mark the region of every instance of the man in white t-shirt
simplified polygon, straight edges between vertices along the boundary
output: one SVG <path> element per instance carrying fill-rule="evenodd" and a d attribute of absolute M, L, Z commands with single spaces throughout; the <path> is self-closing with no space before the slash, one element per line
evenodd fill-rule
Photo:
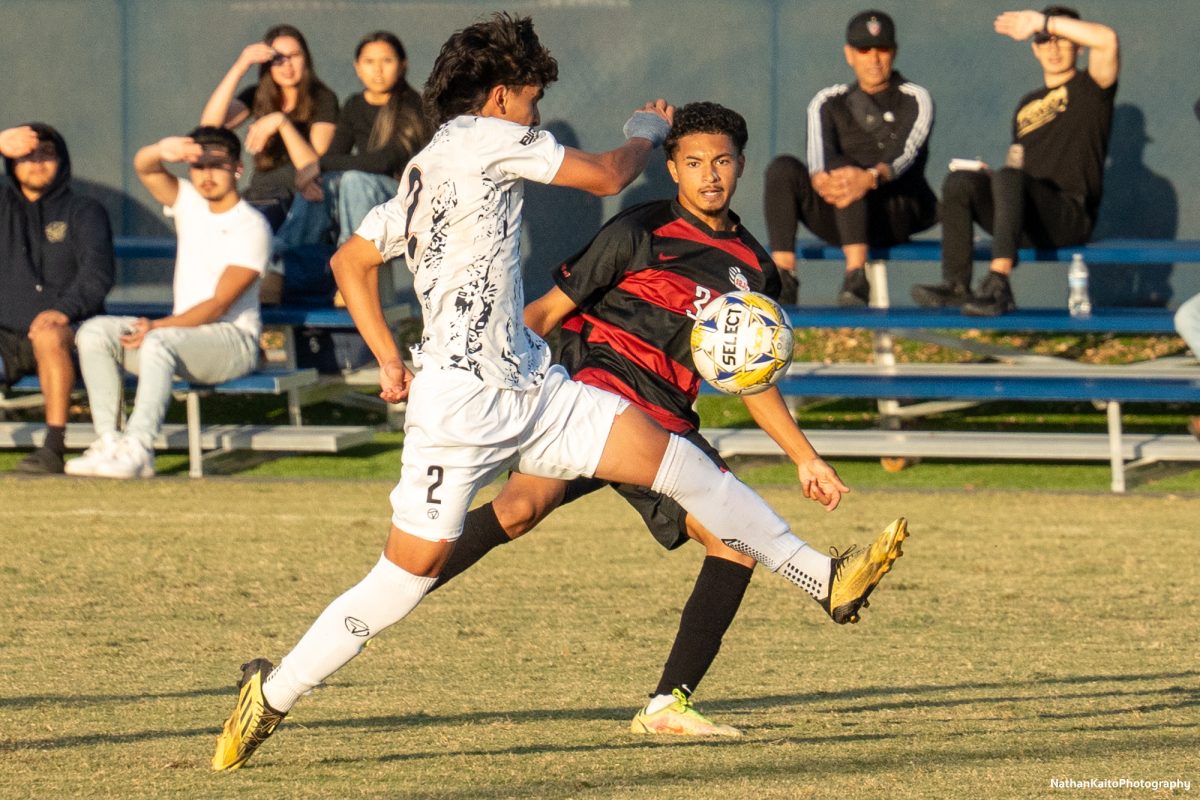
<path fill-rule="evenodd" d="M 186 137 L 169 137 L 139 150 L 133 164 L 143 185 L 175 221 L 178 244 L 171 315 L 159 319 L 107 316 L 95 317 L 80 327 L 76 338 L 81 367 L 98 439 L 81 457 L 67 463 L 64 470 L 70 475 L 121 478 L 154 476 L 153 444 L 160 431 L 175 375 L 192 382 L 216 384 L 252 371 L 257 363 L 260 328 L 258 283 L 270 253 L 270 228 L 264 217 L 238 196 L 237 180 L 241 173 L 240 144 L 236 136 L 224 128 L 200 127 Z M 124 371 L 138 375 L 136 398 L 124 432 L 117 428 Z M 191 181 L 177 178 L 166 169 L 167 163 L 187 162 Z"/>
<path fill-rule="evenodd" d="M 431 587 L 451 552 L 474 494 L 508 468 L 540 477 L 567 478 L 583 475 L 653 488 L 676 501 L 730 547 L 750 555 L 815 595 L 839 622 L 853 622 L 866 597 L 898 556 L 906 527 L 898 523 L 862 554 L 831 559 L 792 535 L 786 523 L 730 473 L 720 471 L 697 446 L 668 433 L 621 397 L 570 380 L 562 366 L 551 366 L 546 343 L 524 326 L 519 244 L 524 179 L 572 187 L 600 195 L 617 193 L 637 176 L 668 132 L 674 109 L 661 99 L 635 112 L 625 126 L 626 143 L 600 155 L 562 147 L 548 132 L 535 130 L 543 89 L 557 79 L 557 64 L 538 40 L 530 20 L 501 13 L 454 34 L 441 49 L 425 88 L 424 104 L 439 128 L 428 145 L 407 164 L 397 198 L 373 210 L 331 264 L 351 316 L 380 365 L 381 397 L 393 403 L 408 397 L 400 482 L 392 493 L 392 524 L 382 557 L 363 580 L 332 602 L 277 667 L 258 657 L 243 665 L 237 703 L 219 735 L 211 766 L 217 770 L 238 769 L 272 732 L 298 699 L 355 657 L 369 639 L 407 615 Z M 418 375 L 407 369 L 382 313 L 376 276 L 380 263 L 403 253 L 423 312 L 424 334 L 413 353 Z M 806 480 L 803 492 L 831 507 L 845 488 L 834 478 Z"/>

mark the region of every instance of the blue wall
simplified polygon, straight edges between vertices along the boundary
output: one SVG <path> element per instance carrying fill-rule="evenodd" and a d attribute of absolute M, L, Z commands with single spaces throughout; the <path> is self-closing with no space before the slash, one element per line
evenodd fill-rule
<path fill-rule="evenodd" d="M 0 98 L 0 127 L 38 118 L 60 127 L 70 144 L 77 177 L 89 181 L 108 206 L 121 233 L 164 232 L 163 220 L 133 176 L 128 162 L 141 144 L 192 128 L 210 91 L 243 47 L 275 22 L 288 21 L 306 31 L 320 76 L 343 97 L 359 88 L 351 66 L 352 45 L 367 31 L 383 27 L 397 32 L 409 50 L 411 83 L 419 87 L 447 34 L 502 5 L 468 0 L 413 2 L 374 0 L 7 0 L 0 4 L 7 76 Z M 840 49 L 845 22 L 861 4 L 775 0 L 535 0 L 506 6 L 534 16 L 540 35 L 559 59 L 561 78 L 543 102 L 543 120 L 563 139 L 588 149 L 606 149 L 621 142 L 620 128 L 632 107 L 661 94 L 676 103 L 714 99 L 741 111 L 750 123 L 749 165 L 734 206 L 762 239 L 761 173 L 772 154 L 803 151 L 805 106 L 818 88 L 849 79 Z M 1195 33 L 1200 27 L 1200 4 L 1192 0 L 1089 0 L 1080 11 L 1114 26 L 1122 38 L 1123 66 L 1100 235 L 1200 237 L 1200 126 L 1192 110 L 1200 91 L 1195 75 Z M 899 70 L 931 90 L 937 105 L 929 179 L 938 188 L 951 156 L 1002 159 L 1015 100 L 1040 79 L 1028 46 L 1000 37 L 990 30 L 994 15 L 1013 6 L 993 1 L 893 0 L 879 4 L 896 18 L 900 41 Z M 598 201 L 545 187 L 530 190 L 527 252 L 533 293 L 545 288 L 544 270 L 587 240 L 602 219 L 637 199 L 671 192 L 662 165 L 656 165 L 621 197 Z M 1200 289 L 1200 269 L 1166 265 L 1151 270 L 1097 269 L 1092 285 L 1106 300 L 1176 303 Z M 1017 299 L 1025 305 L 1057 304 L 1066 294 L 1062 267 L 1033 265 L 1018 271 Z M 838 280 L 833 264 L 804 267 L 804 299 L 828 303 Z M 895 265 L 893 298 L 907 298 L 907 284 L 935 276 L 934 266 Z"/>

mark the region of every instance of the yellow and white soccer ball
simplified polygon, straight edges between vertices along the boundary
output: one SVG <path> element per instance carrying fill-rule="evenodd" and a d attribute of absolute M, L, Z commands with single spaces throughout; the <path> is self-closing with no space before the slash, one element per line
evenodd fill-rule
<path fill-rule="evenodd" d="M 690 341 L 693 358 L 698 373 L 719 391 L 734 395 L 756 394 L 769 388 L 781 378 L 793 359 L 793 333 L 785 313 L 777 303 L 764 295 L 747 291 L 734 291 L 715 298 L 698 315 L 692 330 Z"/>

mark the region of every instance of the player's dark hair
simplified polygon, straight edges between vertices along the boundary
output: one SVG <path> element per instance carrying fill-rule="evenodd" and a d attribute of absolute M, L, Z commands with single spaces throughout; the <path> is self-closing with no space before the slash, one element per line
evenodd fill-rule
<path fill-rule="evenodd" d="M 680 139 L 691 134 L 704 133 L 726 135 L 732 140 L 739 154 L 743 152 L 748 140 L 748 133 L 745 119 L 738 113 L 716 103 L 708 102 L 694 102 L 683 106 L 675 111 L 672 127 L 663 145 L 667 159 L 673 158 Z"/>
<path fill-rule="evenodd" d="M 240 161 L 241 153 L 241 146 L 238 137 L 229 129 L 216 126 L 200 126 L 189 132 L 188 137 L 203 147 L 218 147 L 224 149 L 233 161 Z"/>
<path fill-rule="evenodd" d="M 1063 16 L 1075 19 L 1081 19 L 1079 12 L 1071 7 L 1060 5 L 1049 5 L 1043 11 L 1044 16 Z"/>
<path fill-rule="evenodd" d="M 523 86 L 545 87 L 557 80 L 558 74 L 557 62 L 540 42 L 529 17 L 514 17 L 506 12 L 497 12 L 489 19 L 455 32 L 442 47 L 424 88 L 423 99 L 427 116 L 437 127 L 459 115 L 478 112 L 484 106 L 490 89 L 499 85 L 515 88 Z"/>
<path fill-rule="evenodd" d="M 316 97 L 319 90 L 328 88 L 317 76 L 309 47 L 305 38 L 297 27 L 287 24 L 279 24 L 268 29 L 263 36 L 263 42 L 269 45 L 277 38 L 285 36 L 296 40 L 304 54 L 305 64 L 297 89 L 298 96 L 295 107 L 287 114 L 294 123 L 310 124 L 316 111 Z M 256 119 L 283 109 L 282 91 L 271 75 L 271 61 L 260 64 L 258 81 L 251 110 L 252 116 Z M 264 172 L 280 166 L 279 158 L 267 148 L 255 155 L 254 162 L 256 170 Z"/>
<path fill-rule="evenodd" d="M 378 112 L 369 137 L 367 150 L 376 150 L 387 147 L 393 142 L 401 146 L 411 157 L 428 142 L 432 132 L 423 112 L 420 96 L 406 81 L 406 52 L 398 37 L 387 31 L 375 31 L 364 36 L 356 46 L 354 56 L 357 63 L 366 45 L 382 42 L 392 48 L 402 66 L 396 82 L 389 91 L 388 100 Z"/>

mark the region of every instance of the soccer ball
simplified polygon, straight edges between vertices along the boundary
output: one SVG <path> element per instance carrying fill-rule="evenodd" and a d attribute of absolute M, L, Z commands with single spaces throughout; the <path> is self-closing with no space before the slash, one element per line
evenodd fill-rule
<path fill-rule="evenodd" d="M 690 341 L 693 360 L 698 373 L 715 388 L 724 393 L 735 395 L 755 394 L 766 390 L 778 382 L 792 361 L 793 353 L 793 333 L 783 309 L 767 296 L 747 291 L 735 291 L 720 296 L 708 304 L 697 317 L 692 330 Z"/>

